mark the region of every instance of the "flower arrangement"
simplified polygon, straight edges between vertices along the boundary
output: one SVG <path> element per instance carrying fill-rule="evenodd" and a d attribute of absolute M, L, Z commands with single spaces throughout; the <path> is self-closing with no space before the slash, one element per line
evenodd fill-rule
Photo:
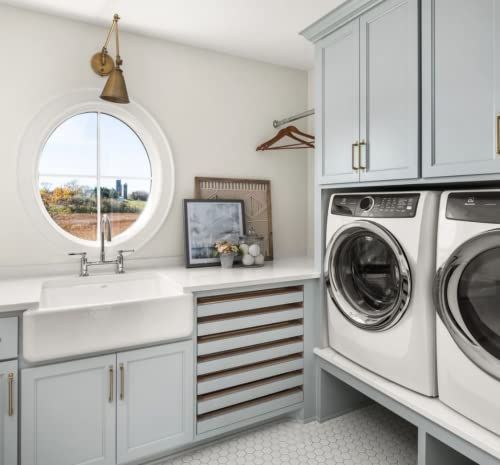
<path fill-rule="evenodd" d="M 235 255 L 239 254 L 239 249 L 238 245 L 236 245 L 229 241 L 224 240 L 222 241 L 217 241 L 215 244 L 215 248 L 218 256 L 219 255 Z"/>

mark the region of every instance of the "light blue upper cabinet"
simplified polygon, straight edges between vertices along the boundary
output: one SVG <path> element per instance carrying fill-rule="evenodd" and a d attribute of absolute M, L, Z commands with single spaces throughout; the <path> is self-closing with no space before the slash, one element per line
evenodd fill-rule
<path fill-rule="evenodd" d="M 359 178 L 358 144 L 359 138 L 359 21 L 355 20 L 334 32 L 323 41 L 318 49 L 319 68 L 321 71 L 319 87 L 322 91 L 319 100 L 320 113 L 323 121 L 321 135 L 318 142 L 318 150 L 321 154 L 320 167 L 321 176 L 324 183 L 344 183 L 357 182 Z"/>
<path fill-rule="evenodd" d="M 333 26 L 333 31 L 318 42 L 316 67 L 317 73 L 317 103 L 318 123 L 317 154 L 320 183 L 331 184 L 410 179 L 419 178 L 419 0 L 386 0 L 357 17 L 339 26 Z"/>
<path fill-rule="evenodd" d="M 387 0 L 360 17 L 360 148 L 361 154 L 360 181 L 379 181 L 418 178 L 419 174 L 419 87 L 418 0 Z"/>
<path fill-rule="evenodd" d="M 423 86 L 422 90 L 423 132 L 422 136 L 423 150 L 423 177 L 436 177 L 500 173 L 500 157 L 497 152 L 500 143 L 497 124 L 497 116 L 500 110 L 500 30 L 500 2 L 493 0 L 422 0 L 422 58 Z"/>

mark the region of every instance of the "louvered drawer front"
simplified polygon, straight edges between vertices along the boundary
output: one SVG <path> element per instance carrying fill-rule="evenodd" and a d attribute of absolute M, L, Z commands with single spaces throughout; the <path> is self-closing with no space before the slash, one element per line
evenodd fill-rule
<path fill-rule="evenodd" d="M 214 393 L 198 397 L 198 414 L 203 414 L 252 400 L 263 397 L 303 385 L 303 375 L 301 371 L 298 371 L 270 378 L 241 386 L 239 386 Z"/>
<path fill-rule="evenodd" d="M 198 395 L 204 394 L 256 381 L 289 372 L 303 369 L 303 359 L 301 354 L 294 356 L 290 356 L 285 358 L 261 363 L 219 373 L 198 377 Z"/>
<path fill-rule="evenodd" d="M 237 427 L 238 422 L 253 423 L 261 414 L 271 418 L 273 410 L 279 411 L 287 406 L 291 411 L 300 408 L 302 403 L 304 333 L 303 322 L 304 314 L 302 286 L 290 286 L 280 288 L 201 298 L 197 299 L 197 434 L 208 433 L 220 428 L 229 431 Z"/>
<path fill-rule="evenodd" d="M 198 416 L 197 431 L 201 434 L 246 420 L 274 411 L 290 406 L 295 405 L 299 408 L 303 400 L 303 393 L 301 388 L 293 388 L 293 389 L 285 391 L 258 399 L 240 404 L 203 415 Z"/>
<path fill-rule="evenodd" d="M 263 310 L 256 310 L 239 313 L 235 313 L 198 319 L 198 336 L 209 335 L 238 330 L 251 328 L 288 321 L 302 319 L 303 317 L 303 309 L 300 303 L 283 306 L 273 307 Z"/>
<path fill-rule="evenodd" d="M 197 315 L 199 318 L 214 315 L 219 315 L 249 310 L 269 307 L 289 304 L 303 301 L 303 288 L 298 286 L 296 287 L 291 287 L 242 293 L 225 295 L 224 296 L 208 297 L 198 299 Z"/>
<path fill-rule="evenodd" d="M 211 336 L 202 336 L 198 338 L 198 355 L 204 355 L 227 351 L 235 349 L 257 345 L 303 335 L 303 327 L 302 323 L 288 322 L 269 326 L 220 334 Z"/>
<path fill-rule="evenodd" d="M 303 352 L 304 345 L 301 337 L 288 339 L 258 346 L 251 347 L 198 358 L 197 371 L 198 375 L 202 375 L 238 367 L 257 363 Z"/>

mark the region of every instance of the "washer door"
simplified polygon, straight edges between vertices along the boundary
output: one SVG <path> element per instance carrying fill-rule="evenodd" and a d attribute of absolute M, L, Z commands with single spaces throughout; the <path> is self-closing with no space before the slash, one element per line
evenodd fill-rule
<path fill-rule="evenodd" d="M 438 314 L 456 343 L 469 359 L 486 372 L 497 379 L 500 379 L 500 229 L 495 229 L 474 237 L 455 250 L 445 264 L 438 270 L 434 286 L 434 300 Z"/>
<path fill-rule="evenodd" d="M 410 267 L 401 247 L 389 231 L 377 224 L 367 221 L 356 221 L 339 229 L 328 244 L 325 260 L 324 269 L 328 293 L 342 314 L 354 325 L 367 330 L 380 330 L 387 329 L 395 325 L 403 315 L 409 304 L 411 292 L 411 284 Z"/>

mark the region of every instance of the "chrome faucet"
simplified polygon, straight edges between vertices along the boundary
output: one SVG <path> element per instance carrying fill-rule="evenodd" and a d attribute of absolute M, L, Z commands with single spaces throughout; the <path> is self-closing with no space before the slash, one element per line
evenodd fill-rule
<path fill-rule="evenodd" d="M 101 219 L 100 228 L 100 262 L 104 263 L 106 262 L 105 255 L 105 236 L 107 241 L 111 243 L 112 237 L 112 229 L 110 220 L 108 215 L 104 214 Z M 106 230 L 107 232 L 107 238 L 106 235 Z"/>
<path fill-rule="evenodd" d="M 106 240 L 111 243 L 112 239 L 112 229 L 109 217 L 105 213 L 102 217 L 100 225 L 100 253 L 98 261 L 90 262 L 88 261 L 86 252 L 78 253 L 69 253 L 70 256 L 80 256 L 80 276 L 83 277 L 89 276 L 88 269 L 89 266 L 100 265 L 107 265 L 112 264 L 116 265 L 115 272 L 121 274 L 125 273 L 124 262 L 124 254 L 134 252 L 134 249 L 124 250 L 119 250 L 116 260 L 106 260 L 105 247 Z"/>

